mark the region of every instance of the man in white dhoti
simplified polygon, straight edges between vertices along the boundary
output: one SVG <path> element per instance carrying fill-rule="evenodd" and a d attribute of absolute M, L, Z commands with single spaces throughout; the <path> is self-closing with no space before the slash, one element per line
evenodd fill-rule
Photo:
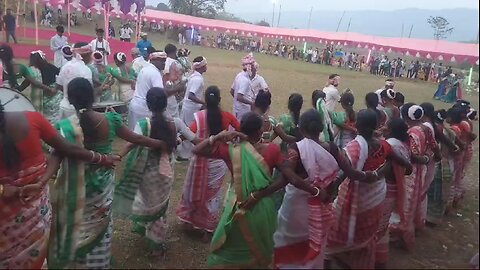
<path fill-rule="evenodd" d="M 107 62 L 108 57 L 111 53 L 110 47 L 108 41 L 104 39 L 104 30 L 100 28 L 96 30 L 96 32 L 97 38 L 91 41 L 90 44 L 92 48 L 93 51 L 100 51 L 104 56 L 104 61 L 103 63 L 106 67 L 108 64 L 108 60 Z"/>
<path fill-rule="evenodd" d="M 251 107 L 254 103 L 255 97 L 255 93 L 252 87 L 252 80 L 255 76 L 258 65 L 255 60 L 252 53 L 250 53 L 242 59 L 242 64 L 245 70 L 236 76 L 235 80 L 232 86 L 234 98 L 234 103 L 233 109 L 235 117 L 240 121 L 244 114 L 251 111 Z"/>
<path fill-rule="evenodd" d="M 81 42 L 74 45 L 73 52 L 74 55 L 71 61 L 69 61 L 61 68 L 56 80 L 57 86 L 58 89 L 63 91 L 63 98 L 60 104 L 60 119 L 64 119 L 76 114 L 76 110 L 70 103 L 68 99 L 68 83 L 75 78 L 82 77 L 87 79 L 92 85 L 92 72 L 86 64 L 90 63 L 92 59 L 92 50 L 90 45 L 86 43 Z"/>
<path fill-rule="evenodd" d="M 129 128 L 133 130 L 137 122 L 142 119 L 147 117 L 151 117 L 151 113 L 147 106 L 146 99 L 146 95 L 151 88 L 156 87 L 164 88 L 162 71 L 164 70 L 167 56 L 165 52 L 157 51 L 150 54 L 150 63 L 143 67 L 137 77 L 134 95 L 129 105 L 128 122 Z M 171 96 L 184 89 L 184 84 L 180 83 L 174 87 L 165 90 L 168 96 Z"/>
<path fill-rule="evenodd" d="M 193 73 L 189 76 L 185 96 L 183 102 L 182 110 L 181 114 L 181 118 L 188 127 L 195 121 L 194 114 L 199 111 L 200 111 L 205 104 L 204 97 L 204 80 L 203 75 L 207 70 L 207 61 L 205 57 L 199 56 L 194 59 L 192 65 Z M 189 142 L 185 141 L 177 148 L 179 159 L 187 159 L 192 157 L 191 149 L 193 145 Z"/>
<path fill-rule="evenodd" d="M 51 38 L 50 43 L 50 47 L 51 49 L 54 53 L 54 65 L 59 68 L 63 66 L 66 62 L 65 58 L 63 56 L 62 52 L 62 48 L 66 45 L 68 45 L 68 39 L 64 34 L 64 27 L 62 26 L 57 26 L 56 29 L 56 35 Z"/>

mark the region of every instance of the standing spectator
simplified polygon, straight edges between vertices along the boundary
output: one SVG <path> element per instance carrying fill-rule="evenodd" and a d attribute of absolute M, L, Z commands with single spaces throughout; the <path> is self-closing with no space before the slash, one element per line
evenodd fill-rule
<path fill-rule="evenodd" d="M 99 27 L 96 31 L 97 38 L 91 41 L 90 43 L 91 49 L 92 47 L 93 52 L 97 51 L 101 52 L 104 56 L 103 63 L 106 67 L 108 63 L 107 59 L 111 52 L 110 48 L 109 43 L 108 41 L 104 39 L 104 30 L 100 28 Z"/>
<path fill-rule="evenodd" d="M 109 23 L 108 34 L 109 32 L 109 37 L 115 38 L 115 29 L 111 21 Z"/>
<path fill-rule="evenodd" d="M 12 15 L 12 11 L 11 9 L 7 9 L 7 11 L 6 15 L 3 16 L 3 21 L 5 25 L 6 37 L 6 42 L 9 43 L 10 39 L 10 35 L 14 41 L 15 44 L 17 44 L 16 33 L 15 34 L 16 28 L 16 20 L 15 16 Z"/>
<path fill-rule="evenodd" d="M 326 109 L 330 112 L 335 112 L 335 108 L 340 99 L 340 94 L 337 88 L 339 84 L 340 76 L 337 74 L 333 74 L 329 76 L 327 86 L 322 90 L 325 94 Z"/>
<path fill-rule="evenodd" d="M 137 47 L 140 51 L 143 57 L 147 58 L 148 54 L 148 50 L 153 47 L 151 42 L 147 39 L 147 33 L 141 32 L 143 33 L 140 33 L 141 40 L 137 42 Z"/>
<path fill-rule="evenodd" d="M 178 43 L 181 45 L 183 45 L 183 35 L 181 31 L 178 33 Z"/>
<path fill-rule="evenodd" d="M 51 49 L 54 53 L 54 65 L 59 68 L 62 67 L 66 60 L 63 55 L 62 50 L 62 48 L 66 45 L 68 45 L 68 38 L 63 35 L 64 33 L 64 27 L 62 26 L 57 26 L 56 29 L 57 34 L 51 38 L 50 43 L 50 47 Z"/>
<path fill-rule="evenodd" d="M 133 31 L 130 27 L 129 24 L 124 24 L 122 28 L 121 28 L 119 32 L 120 32 L 120 40 L 123 41 L 127 42 L 131 42 L 131 36 L 134 32 Z"/>

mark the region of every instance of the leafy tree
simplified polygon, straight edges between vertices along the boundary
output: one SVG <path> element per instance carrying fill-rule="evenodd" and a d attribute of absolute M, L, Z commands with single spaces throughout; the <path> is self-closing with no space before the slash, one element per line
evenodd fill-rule
<path fill-rule="evenodd" d="M 427 21 L 430 25 L 434 31 L 434 39 L 438 40 L 442 39 L 446 39 L 448 35 L 449 35 L 453 32 L 454 28 L 455 27 L 450 27 L 450 24 L 446 18 L 439 16 L 435 16 L 437 17 L 430 16 L 427 20 Z"/>
<path fill-rule="evenodd" d="M 219 12 L 224 10 L 225 4 L 227 0 L 169 0 L 169 5 L 172 11 L 183 14 L 201 17 L 214 18 L 217 14 Z"/>
<path fill-rule="evenodd" d="M 262 20 L 256 23 L 255 24 L 259 26 L 263 26 L 270 27 L 270 24 L 264 20 Z"/>
<path fill-rule="evenodd" d="M 157 10 L 164 11 L 170 11 L 170 10 L 169 6 L 164 3 L 159 3 L 156 7 L 155 9 Z"/>

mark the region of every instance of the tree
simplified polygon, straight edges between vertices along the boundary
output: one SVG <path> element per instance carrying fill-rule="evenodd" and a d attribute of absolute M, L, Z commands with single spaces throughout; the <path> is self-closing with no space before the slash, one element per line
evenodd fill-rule
<path fill-rule="evenodd" d="M 443 17 L 439 16 L 434 17 L 430 16 L 427 20 L 427 21 L 433 29 L 434 31 L 434 39 L 438 40 L 442 39 L 446 39 L 448 35 L 449 35 L 453 32 L 454 28 L 455 27 L 450 27 L 450 22 L 449 24 L 448 20 Z"/>
<path fill-rule="evenodd" d="M 219 11 L 223 11 L 227 0 L 169 0 L 169 5 L 172 11 L 183 14 L 201 17 L 214 18 Z"/>
<path fill-rule="evenodd" d="M 262 20 L 256 23 L 255 24 L 255 25 L 262 26 L 270 27 L 270 24 L 264 20 Z"/>
<path fill-rule="evenodd" d="M 169 6 L 164 3 L 160 3 L 156 6 L 156 10 L 165 11 L 170 11 L 170 10 Z"/>

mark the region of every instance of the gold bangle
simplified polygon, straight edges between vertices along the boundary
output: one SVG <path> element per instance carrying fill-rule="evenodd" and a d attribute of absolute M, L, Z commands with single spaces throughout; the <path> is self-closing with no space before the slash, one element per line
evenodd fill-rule
<path fill-rule="evenodd" d="M 4 193 L 4 185 L 2 184 L 0 184 L 0 197 L 3 197 Z"/>
<path fill-rule="evenodd" d="M 311 197 L 315 197 L 319 196 L 320 192 L 320 189 L 318 187 L 314 187 L 315 191 L 316 189 L 316 194 Z"/>
<path fill-rule="evenodd" d="M 250 192 L 250 196 L 253 200 L 258 201 L 258 199 L 254 197 L 253 192 L 251 194 Z"/>

